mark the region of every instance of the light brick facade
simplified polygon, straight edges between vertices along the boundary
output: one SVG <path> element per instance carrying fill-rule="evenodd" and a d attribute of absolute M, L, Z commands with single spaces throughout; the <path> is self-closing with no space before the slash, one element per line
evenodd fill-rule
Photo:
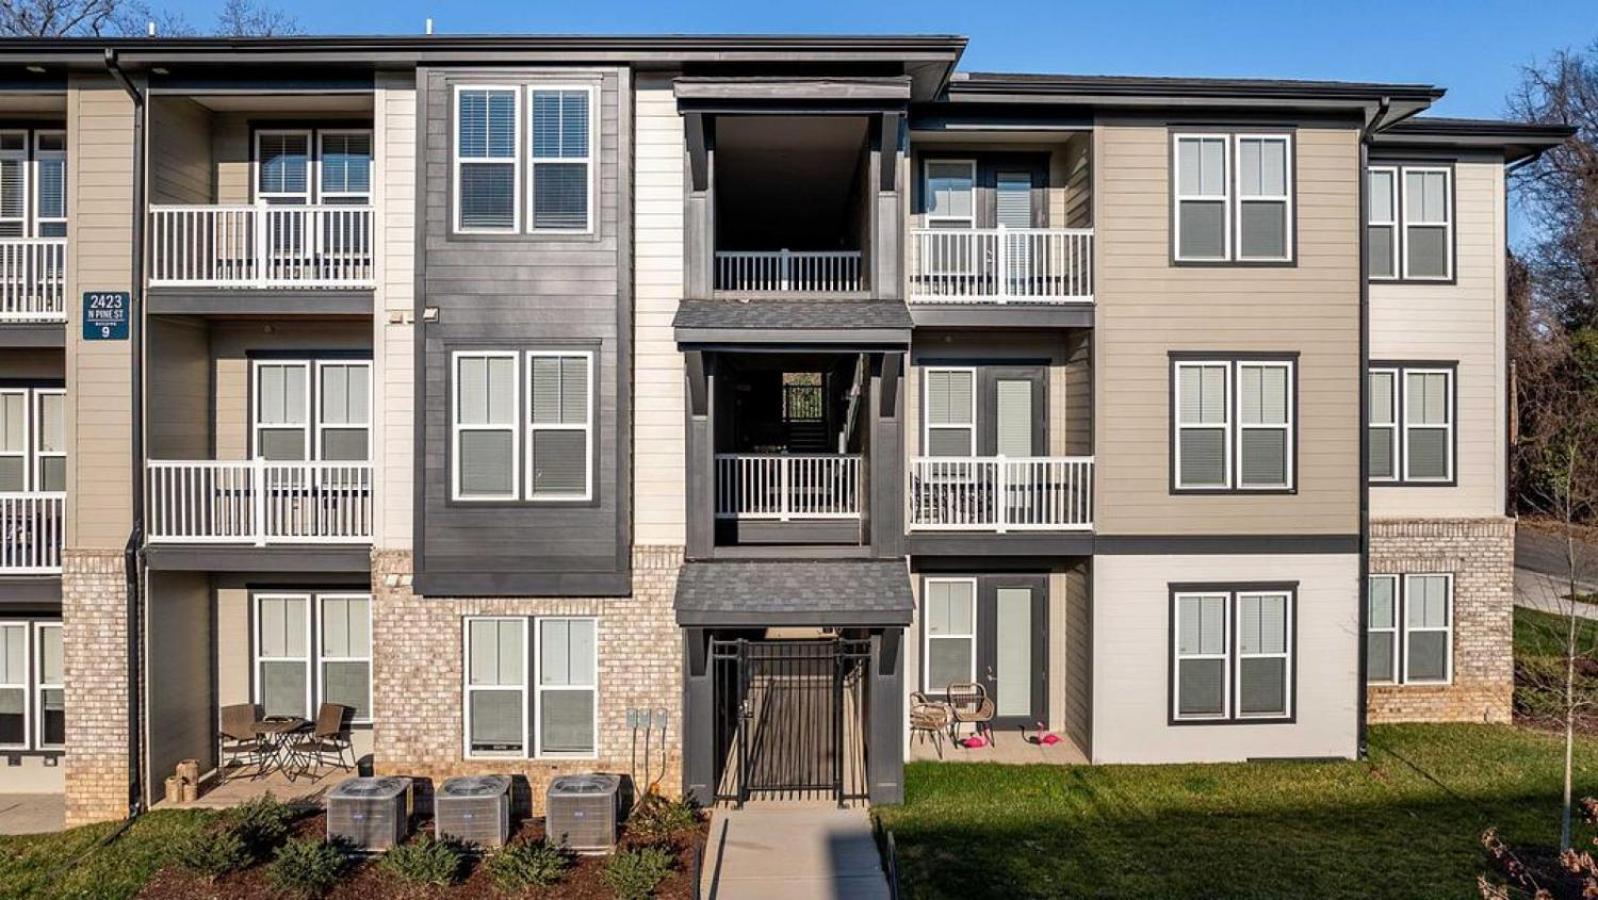
<path fill-rule="evenodd" d="M 1514 521 L 1502 518 L 1493 519 L 1373 521 L 1371 527 L 1370 573 L 1379 574 L 1451 573 L 1454 581 L 1453 629 L 1453 679 L 1450 685 L 1371 685 L 1369 691 L 1369 722 L 1412 721 L 1510 721 L 1513 680 L 1513 597 Z"/>
<path fill-rule="evenodd" d="M 66 792 L 66 821 L 68 826 L 121 818 L 127 813 L 129 796 L 128 738 L 127 593 L 123 553 L 118 552 L 68 551 L 63 554 L 62 607 L 66 702 L 66 753 L 64 757 Z"/>
<path fill-rule="evenodd" d="M 665 793 L 678 795 L 682 784 L 682 699 L 681 638 L 672 609 L 683 548 L 665 546 L 633 548 L 633 596 L 614 598 L 454 598 L 418 596 L 412 591 L 412 555 L 400 550 L 373 553 L 374 755 L 377 772 L 430 779 L 436 784 L 450 775 L 500 773 L 526 777 L 537 810 L 550 779 L 560 774 L 598 771 L 626 775 L 641 783 L 645 776 L 644 733 L 626 727 L 627 708 L 667 709 L 669 722 L 663 762 L 658 729 L 651 740 L 648 777 Z M 463 748 L 463 619 L 472 615 L 545 616 L 550 614 L 598 617 L 598 759 L 465 759 Z"/>

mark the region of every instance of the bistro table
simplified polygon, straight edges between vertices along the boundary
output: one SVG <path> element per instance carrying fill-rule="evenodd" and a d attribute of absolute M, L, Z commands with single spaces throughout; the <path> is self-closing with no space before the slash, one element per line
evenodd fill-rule
<path fill-rule="evenodd" d="M 286 750 L 294 736 L 305 729 L 309 724 L 308 720 L 295 716 L 268 716 L 254 723 L 254 731 L 270 748 L 270 760 L 263 764 L 258 777 L 267 775 L 274 771 L 282 772 L 293 781 L 293 777 L 286 765 Z"/>

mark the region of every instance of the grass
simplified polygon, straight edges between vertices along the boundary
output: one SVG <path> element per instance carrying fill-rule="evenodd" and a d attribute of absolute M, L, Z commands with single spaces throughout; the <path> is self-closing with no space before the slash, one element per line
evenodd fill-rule
<path fill-rule="evenodd" d="M 876 811 L 883 825 L 894 832 L 906 895 L 918 898 L 1021 897 L 1474 898 L 1474 877 L 1487 869 L 1479 833 L 1492 824 L 1515 847 L 1550 847 L 1557 841 L 1561 744 L 1549 735 L 1507 725 L 1390 725 L 1371 728 L 1369 761 L 1082 767 L 917 763 L 906 768 L 907 803 Z M 1578 794 L 1598 792 L 1598 741 L 1584 740 L 1578 748 Z"/>
<path fill-rule="evenodd" d="M 119 823 L 103 823 L 52 834 L 0 838 L 0 895 L 7 897 L 48 898 L 52 900 L 118 900 L 135 896 L 154 872 L 173 861 L 177 845 L 201 829 L 216 814 L 191 811 L 166 811 L 142 815 L 124 834 L 106 845 L 105 839 L 119 827 Z"/>
<path fill-rule="evenodd" d="M 1565 616 L 1517 607 L 1514 612 L 1514 651 L 1518 660 L 1530 657 L 1564 657 L 1568 623 Z M 1577 650 L 1584 650 L 1598 646 L 1598 621 L 1578 620 Z"/>

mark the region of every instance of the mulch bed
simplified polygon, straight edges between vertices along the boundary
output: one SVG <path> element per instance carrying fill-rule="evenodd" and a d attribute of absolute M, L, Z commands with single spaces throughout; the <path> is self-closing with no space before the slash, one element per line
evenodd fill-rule
<path fill-rule="evenodd" d="M 480 859 L 471 859 L 464 881 L 449 887 L 411 887 L 389 876 L 378 868 L 379 855 L 358 857 L 326 897 L 330 900 L 371 900 L 391 897 L 409 900 L 467 900 L 531 895 L 552 900 L 606 900 L 615 896 L 600 878 L 608 856 L 579 855 L 562 880 L 551 888 L 511 895 L 494 887 Z M 282 900 L 283 895 L 270 886 L 263 864 L 210 881 L 174 864 L 158 871 L 137 896 L 146 900 Z M 678 863 L 675 870 L 653 895 L 662 900 L 690 900 L 694 897 L 693 874 L 696 841 L 702 844 L 709 825 L 702 820 L 698 834 L 678 840 Z M 294 837 L 324 838 L 326 816 L 319 812 L 296 823 Z M 527 819 L 513 829 L 512 841 L 543 841 L 543 819 Z M 432 830 L 430 820 L 418 820 L 413 826 L 413 836 Z M 621 843 L 624 848 L 629 844 L 624 833 Z"/>

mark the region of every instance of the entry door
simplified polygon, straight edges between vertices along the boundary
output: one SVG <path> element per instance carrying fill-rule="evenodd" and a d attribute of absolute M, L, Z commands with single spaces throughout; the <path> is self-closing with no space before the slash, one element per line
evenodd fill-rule
<path fill-rule="evenodd" d="M 982 579 L 978 621 L 978 677 L 995 703 L 995 727 L 1035 727 L 1047 718 L 1047 584 L 1045 576 L 996 576 Z"/>
<path fill-rule="evenodd" d="M 1005 229 L 1031 229 L 1034 223 L 1032 172 L 1023 170 L 1017 171 L 1000 170 L 995 173 L 995 216 L 997 225 Z M 1026 282 L 1032 267 L 1032 238 L 1026 233 L 1015 234 L 1004 232 L 1001 238 L 1004 244 L 1002 277 L 1005 295 L 1024 295 Z"/>

